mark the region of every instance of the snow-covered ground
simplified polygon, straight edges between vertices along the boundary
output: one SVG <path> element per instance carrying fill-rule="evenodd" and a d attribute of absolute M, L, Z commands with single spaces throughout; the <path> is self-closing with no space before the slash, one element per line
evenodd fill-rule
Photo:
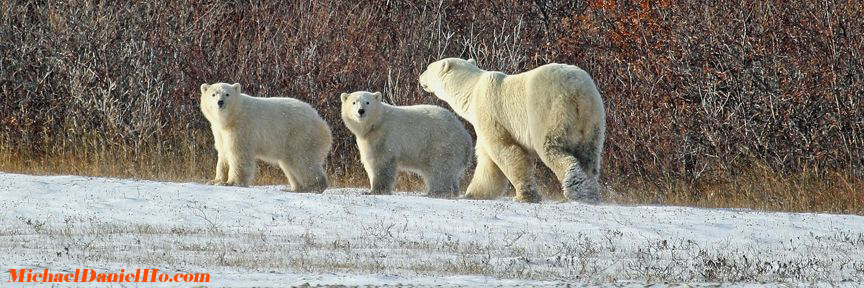
<path fill-rule="evenodd" d="M 340 284 L 350 285 L 467 286 L 561 286 L 569 283 L 629 286 L 650 283 L 733 283 L 758 286 L 767 283 L 816 283 L 855 286 L 864 282 L 864 216 L 791 213 L 773 213 L 739 210 L 644 206 L 587 205 L 571 203 L 522 204 L 503 199 L 496 201 L 444 200 L 414 195 L 372 196 L 360 195 L 363 189 L 332 189 L 323 194 L 282 193 L 279 187 L 242 188 L 70 176 L 33 176 L 0 173 L 0 285 L 9 278 L 9 268 L 49 269 L 53 272 L 93 269 L 99 272 L 142 269 L 212 274 L 210 286 L 272 286 Z"/>

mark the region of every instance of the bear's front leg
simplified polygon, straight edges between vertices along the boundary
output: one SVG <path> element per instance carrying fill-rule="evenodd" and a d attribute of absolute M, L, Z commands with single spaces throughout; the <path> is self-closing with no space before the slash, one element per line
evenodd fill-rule
<path fill-rule="evenodd" d="M 227 175 L 229 168 L 224 156 L 222 153 L 218 153 L 218 157 L 216 166 L 216 170 L 214 179 L 208 182 L 208 184 L 213 185 L 217 185 L 225 183 L 228 179 Z"/>
<path fill-rule="evenodd" d="M 232 153 L 227 153 L 228 175 L 228 180 L 225 184 L 229 186 L 238 186 L 245 187 L 249 185 L 254 176 L 256 168 L 256 160 L 253 153 L 255 147 L 248 145 L 237 145 L 237 143 L 233 143 L 226 148 Z"/>
<path fill-rule="evenodd" d="M 502 132 L 503 133 L 492 133 L 491 137 L 486 137 L 482 140 L 486 145 L 486 149 L 488 149 L 488 154 L 514 186 L 516 193 L 514 200 L 519 202 L 536 203 L 540 201 L 533 175 L 534 171 L 533 159 L 510 135 Z M 482 142 L 481 141 L 478 135 L 478 142 Z"/>
<path fill-rule="evenodd" d="M 371 189 L 370 194 L 377 195 L 388 195 L 392 193 L 397 171 L 397 165 L 395 159 L 376 159 L 375 161 L 371 161 L 366 169 L 370 179 L 369 180 L 371 184 Z"/>
<path fill-rule="evenodd" d="M 467 189 L 466 193 L 463 197 L 467 199 L 495 199 L 499 197 L 506 187 L 507 179 L 502 172 L 489 156 L 486 151 L 479 141 L 476 148 L 477 161 L 477 165 L 472 179 Z"/>
<path fill-rule="evenodd" d="M 221 134 L 217 128 L 212 128 L 214 139 L 214 145 L 217 152 L 217 162 L 216 166 L 215 177 L 211 180 L 206 183 L 212 185 L 217 185 L 224 184 L 227 180 L 228 166 L 225 157 Z"/>

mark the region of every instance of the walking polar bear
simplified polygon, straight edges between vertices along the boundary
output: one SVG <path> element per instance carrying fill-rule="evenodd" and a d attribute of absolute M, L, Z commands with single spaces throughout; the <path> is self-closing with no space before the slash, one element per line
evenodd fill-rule
<path fill-rule="evenodd" d="M 428 196 L 445 197 L 459 195 L 459 181 L 472 158 L 472 141 L 468 132 L 453 113 L 441 107 L 429 105 L 403 106 L 392 106 L 381 102 L 382 93 L 359 92 L 341 93 L 341 116 L 348 129 L 355 135 L 362 161 L 370 181 L 372 194 L 388 194 L 392 192 L 395 179 L 400 170 L 418 173 L 424 180 Z"/>
<path fill-rule="evenodd" d="M 256 159 L 279 166 L 287 177 L 293 191 L 298 192 L 322 192 L 328 187 L 323 165 L 332 143 L 330 130 L 327 124 L 309 104 L 292 98 L 260 98 L 242 94 L 240 84 L 213 83 L 200 85 L 201 94 L 200 103 L 202 112 L 211 125 L 218 157 L 215 177 L 209 184 L 236 186 L 248 186 L 256 171 Z"/>
<path fill-rule="evenodd" d="M 424 90 L 447 102 L 459 115 L 466 119 L 474 126 L 477 137 L 476 151 L 478 164 L 472 180 L 466 192 L 466 197 L 485 199 L 500 197 L 508 179 L 516 189 L 515 201 L 536 202 L 540 200 L 533 177 L 533 159 L 539 156 L 543 163 L 553 171 L 561 183 L 566 197 L 571 200 L 592 203 L 599 201 L 599 188 L 598 179 L 605 133 L 605 115 L 603 101 L 591 77 L 583 70 L 575 66 L 560 64 L 548 64 L 520 74 L 509 75 L 499 72 L 481 70 L 473 59 L 448 58 L 431 63 L 418 79 Z"/>

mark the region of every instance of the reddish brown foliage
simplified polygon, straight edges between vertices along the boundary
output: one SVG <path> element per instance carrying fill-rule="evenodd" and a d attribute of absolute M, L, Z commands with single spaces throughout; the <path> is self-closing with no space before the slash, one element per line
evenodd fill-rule
<path fill-rule="evenodd" d="M 37 158 L 81 150 L 118 151 L 133 156 L 146 149 L 169 155 L 181 150 L 210 155 L 208 128 L 197 108 L 197 87 L 203 82 L 240 82 L 251 95 L 296 97 L 314 105 L 333 127 L 335 144 L 329 165 L 332 172 L 342 176 L 358 163 L 352 138 L 339 119 L 338 93 L 356 90 L 382 90 L 393 104 L 443 103 L 420 90 L 415 80 L 429 62 L 442 57 L 473 57 L 485 69 L 516 73 L 550 62 L 578 64 L 593 75 L 607 103 L 608 127 L 604 178 L 613 182 L 636 178 L 659 184 L 681 181 L 695 185 L 700 179 L 733 177 L 757 162 L 780 174 L 837 171 L 861 177 L 864 121 L 864 59 L 864 6 L 856 1 L 764 1 L 742 0 L 720 3 L 684 1 L 557 1 L 553 0 L 405 2 L 383 1 L 269 1 L 212 3 L 208 1 L 144 1 L 140 3 L 73 1 L 65 4 L 9 4 L 0 11 L 0 139 L 5 151 Z"/>

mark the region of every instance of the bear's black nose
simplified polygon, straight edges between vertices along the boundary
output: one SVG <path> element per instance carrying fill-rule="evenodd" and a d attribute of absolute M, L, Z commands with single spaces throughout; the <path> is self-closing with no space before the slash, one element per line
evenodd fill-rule
<path fill-rule="evenodd" d="M 365 112 L 365 110 L 363 109 L 359 109 L 358 113 L 361 115 L 363 115 Z"/>
<path fill-rule="evenodd" d="M 224 101 L 223 100 L 219 100 L 217 103 L 217 104 L 220 108 L 224 105 Z"/>

